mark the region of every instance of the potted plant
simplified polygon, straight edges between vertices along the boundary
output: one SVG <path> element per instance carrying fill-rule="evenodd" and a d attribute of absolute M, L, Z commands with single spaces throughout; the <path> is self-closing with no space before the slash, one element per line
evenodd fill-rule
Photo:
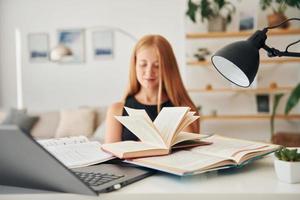
<path fill-rule="evenodd" d="M 270 120 L 271 134 L 271 138 L 272 142 L 276 144 L 280 144 L 286 146 L 296 146 L 300 145 L 300 134 L 286 133 L 279 133 L 275 134 L 274 131 L 274 126 L 276 111 L 280 101 L 284 94 L 276 94 L 274 98 L 274 102 L 271 116 Z M 297 85 L 292 91 L 289 97 L 285 106 L 285 115 L 288 115 L 293 108 L 298 104 L 300 97 L 300 83 L 297 84 Z"/>
<path fill-rule="evenodd" d="M 271 8 L 273 12 L 271 15 L 268 15 L 268 24 L 269 26 L 273 26 L 279 24 L 287 19 L 285 15 L 285 12 L 288 6 L 293 7 L 300 9 L 300 0 L 260 0 L 260 5 L 262 9 L 262 10 L 266 10 L 267 8 Z M 289 27 L 289 23 L 286 23 L 282 25 L 281 28 L 287 28 Z"/>
<path fill-rule="evenodd" d="M 292 149 L 282 148 L 275 152 L 275 155 L 277 159 L 274 160 L 274 163 L 275 171 L 279 180 L 289 183 L 299 183 L 300 181 L 300 153 L 297 152 L 297 149 Z"/>
<path fill-rule="evenodd" d="M 230 23 L 232 19 L 232 14 L 235 13 L 235 7 L 232 3 L 225 0 L 202 0 L 198 3 L 200 4 L 195 3 L 191 0 L 189 0 L 188 3 L 188 9 L 186 13 L 187 16 L 194 22 L 196 22 L 196 14 L 198 11 L 201 16 L 201 20 L 202 22 L 206 19 L 208 22 L 208 31 L 211 32 L 216 32 L 225 31 L 226 29 L 226 24 Z"/>

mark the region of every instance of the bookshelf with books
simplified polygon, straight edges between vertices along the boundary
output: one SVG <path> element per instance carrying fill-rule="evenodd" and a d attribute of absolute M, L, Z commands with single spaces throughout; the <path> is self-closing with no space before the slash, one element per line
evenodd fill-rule
<path fill-rule="evenodd" d="M 186 36 L 186 87 L 195 104 L 200 107 L 201 131 L 206 131 L 210 128 L 205 129 L 207 122 L 211 123 L 213 122 L 217 123 L 221 121 L 231 121 L 235 123 L 255 122 L 264 123 L 264 132 L 269 133 L 269 121 L 273 104 L 273 99 L 276 94 L 282 93 L 287 96 L 299 81 L 300 65 L 300 59 L 291 57 L 275 58 L 268 58 L 265 52 L 260 52 L 260 66 L 256 79 L 250 88 L 241 88 L 230 83 L 217 73 L 210 60 L 210 56 L 221 47 L 233 42 L 246 39 L 255 31 L 231 32 L 218 32 L 200 33 L 187 31 Z M 293 41 L 299 40 L 300 28 L 293 28 L 289 29 L 279 29 L 268 32 L 268 44 L 275 47 L 285 48 L 285 46 Z M 300 119 L 299 108 L 289 116 L 283 115 L 283 106 L 288 98 L 283 98 L 278 114 L 274 119 L 284 121 L 291 124 Z M 269 108 L 268 112 L 260 112 L 256 110 L 257 104 L 255 99 L 257 95 L 269 95 Z M 207 49 L 211 54 L 205 56 L 200 59 L 195 56 L 197 49 Z M 299 51 L 299 48 L 293 51 Z M 225 128 L 230 131 L 230 128 Z M 269 138 L 269 135 L 264 137 Z"/>

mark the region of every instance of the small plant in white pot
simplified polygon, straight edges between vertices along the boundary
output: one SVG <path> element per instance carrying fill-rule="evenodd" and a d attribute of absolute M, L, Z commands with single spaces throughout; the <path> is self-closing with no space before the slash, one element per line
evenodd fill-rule
<path fill-rule="evenodd" d="M 284 182 L 291 183 L 300 183 L 300 153 L 297 152 L 297 149 L 292 149 L 282 148 L 275 152 L 276 159 L 274 161 L 275 170 L 277 175 L 278 179 Z"/>

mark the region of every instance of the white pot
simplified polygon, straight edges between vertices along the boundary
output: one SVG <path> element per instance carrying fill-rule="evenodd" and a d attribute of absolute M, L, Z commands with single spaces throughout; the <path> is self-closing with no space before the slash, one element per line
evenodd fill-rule
<path fill-rule="evenodd" d="M 300 162 L 291 162 L 283 161 L 276 159 L 274 159 L 274 163 L 275 171 L 277 175 L 278 179 L 284 182 L 291 183 L 300 183 Z"/>

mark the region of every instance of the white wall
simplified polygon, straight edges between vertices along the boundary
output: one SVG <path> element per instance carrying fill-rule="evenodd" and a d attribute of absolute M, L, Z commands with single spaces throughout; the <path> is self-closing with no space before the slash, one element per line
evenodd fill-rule
<path fill-rule="evenodd" d="M 57 30 L 61 29 L 89 27 L 99 25 L 118 27 L 129 32 L 138 38 L 146 34 L 160 34 L 166 37 L 172 44 L 180 66 L 184 68 L 184 15 L 185 1 L 181 0 L 90 0 L 0 0 L 0 28 L 1 32 L 0 39 L 0 77 L 1 81 L 0 94 L 0 107 L 5 108 L 16 106 L 16 91 L 15 48 L 14 29 L 18 26 L 22 35 L 22 57 L 24 101 L 26 107 L 32 110 L 47 110 L 86 105 L 107 105 L 120 99 L 126 87 L 128 74 L 129 59 L 134 42 L 120 33 L 116 33 L 115 45 L 116 55 L 114 60 L 98 61 L 93 60 L 92 55 L 91 32 L 87 30 L 86 45 L 86 62 L 82 64 L 31 63 L 28 61 L 26 36 L 30 33 L 45 32 L 50 35 L 50 46 L 54 47 L 57 42 Z"/>

